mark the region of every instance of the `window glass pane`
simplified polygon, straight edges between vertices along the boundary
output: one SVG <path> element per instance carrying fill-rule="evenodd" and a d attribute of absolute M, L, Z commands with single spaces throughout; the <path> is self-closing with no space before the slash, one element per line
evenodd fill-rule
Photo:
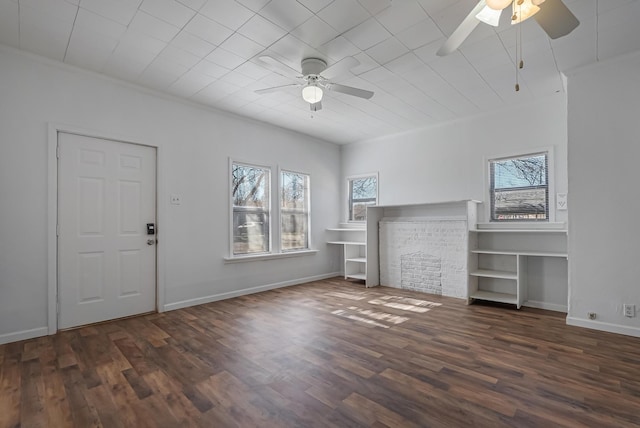
<path fill-rule="evenodd" d="M 270 252 L 270 234 L 269 215 L 270 169 L 234 163 L 232 167 L 233 233 L 233 255 Z"/>
<path fill-rule="evenodd" d="M 548 192 L 548 165 L 546 153 L 510 159 L 490 160 L 491 184 L 491 221 L 532 221 L 549 219 Z"/>
<path fill-rule="evenodd" d="M 281 213 L 282 219 L 282 232 L 281 230 L 282 250 L 308 249 L 308 235 L 307 231 L 308 215 L 304 213 L 286 213 Z"/>
<path fill-rule="evenodd" d="M 496 190 L 494 198 L 494 220 L 543 220 L 547 219 L 546 200 L 546 189 L 528 189 L 526 190 Z"/>
<path fill-rule="evenodd" d="M 282 171 L 281 176 L 281 210 L 280 214 L 281 218 L 281 247 L 282 251 L 286 251 L 306 249 L 309 247 L 308 230 L 309 232 L 309 176 L 305 174 L 297 173 L 286 171 Z"/>
<path fill-rule="evenodd" d="M 377 195 L 377 181 L 376 177 L 372 176 L 373 177 L 367 177 L 355 179 L 351 180 L 351 192 L 353 200 L 368 199 L 375 199 Z"/>
<path fill-rule="evenodd" d="M 495 171 L 494 174 L 494 181 L 496 189 L 525 187 L 532 186 L 546 185 L 547 181 L 546 175 L 547 169 L 546 155 L 543 154 L 530 157 L 504 160 L 493 161 Z"/>
<path fill-rule="evenodd" d="M 258 212 L 238 211 L 234 210 L 233 217 L 234 236 L 233 245 L 233 253 L 238 254 L 261 253 L 269 251 L 269 237 L 268 214 L 263 212 Z"/>
<path fill-rule="evenodd" d="M 304 210 L 306 209 L 307 191 L 307 175 L 282 171 L 282 208 Z"/>
<path fill-rule="evenodd" d="M 377 203 L 377 176 L 368 176 L 349 180 L 349 220 L 354 221 L 366 221 L 366 207 L 376 205 Z"/>
<path fill-rule="evenodd" d="M 234 206 L 247 206 L 260 207 L 268 209 L 269 203 L 268 191 L 269 171 L 268 169 L 251 166 L 237 164 L 233 164 L 232 172 L 233 200 Z"/>

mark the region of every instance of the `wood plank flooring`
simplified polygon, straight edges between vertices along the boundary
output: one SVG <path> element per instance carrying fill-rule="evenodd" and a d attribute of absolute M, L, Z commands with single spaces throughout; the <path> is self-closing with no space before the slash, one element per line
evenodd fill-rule
<path fill-rule="evenodd" d="M 0 346 L 0 427 L 453 427 L 464 426 L 487 427 L 514 426 L 621 427 L 640 426 L 640 339 L 567 326 L 563 314 L 524 308 L 520 310 L 475 304 L 467 306 L 460 300 L 382 287 L 370 289 L 336 278 L 169 312 L 116 321 L 60 333 L 56 335 Z"/>

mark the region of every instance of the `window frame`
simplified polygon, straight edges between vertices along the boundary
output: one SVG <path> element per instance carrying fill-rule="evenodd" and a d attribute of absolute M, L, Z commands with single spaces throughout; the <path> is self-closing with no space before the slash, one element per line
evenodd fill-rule
<path fill-rule="evenodd" d="M 553 147 L 541 147 L 534 149 L 525 151 L 515 152 L 486 157 L 484 162 L 485 168 L 485 187 L 486 185 L 485 194 L 488 198 L 485 211 L 486 218 L 488 222 L 497 225 L 502 224 L 515 226 L 519 223 L 530 225 L 534 223 L 541 224 L 551 223 L 555 222 L 556 213 L 555 200 L 555 177 L 554 154 Z M 547 169 L 546 173 L 547 183 L 547 219 L 517 219 L 493 220 L 493 208 L 494 202 L 492 185 L 491 162 L 513 159 L 532 157 L 546 154 L 547 158 Z"/>
<path fill-rule="evenodd" d="M 273 188 L 272 177 L 272 169 L 270 166 L 254 162 L 246 161 L 237 159 L 229 158 L 228 180 L 229 202 L 229 250 L 230 258 L 235 259 L 268 255 L 273 254 L 273 230 L 272 226 L 273 222 L 272 207 L 273 202 L 272 193 Z M 265 186 L 265 190 L 268 192 L 268 203 L 265 210 L 268 218 L 268 233 L 267 250 L 259 252 L 235 253 L 234 244 L 234 214 L 235 210 L 233 190 L 233 168 L 235 164 L 243 166 L 263 169 L 268 171 L 268 185 Z M 258 210 L 261 212 L 264 210 Z"/>
<path fill-rule="evenodd" d="M 378 171 L 374 173 L 370 173 L 351 175 L 346 177 L 346 188 L 347 186 L 346 195 L 346 204 L 347 202 L 346 210 L 346 214 L 347 222 L 352 223 L 362 223 L 366 222 L 366 218 L 363 220 L 352 220 L 352 187 L 351 182 L 355 180 L 360 179 L 372 177 L 376 179 L 376 186 L 375 203 L 372 205 L 377 207 L 379 199 L 379 192 L 380 184 Z"/>
<path fill-rule="evenodd" d="M 311 174 L 308 173 L 286 168 L 278 168 L 278 201 L 279 231 L 278 235 L 279 249 L 279 253 L 292 253 L 304 251 L 309 251 L 311 248 Z M 299 174 L 300 175 L 306 176 L 307 182 L 305 206 L 302 211 L 306 216 L 306 247 L 302 248 L 288 249 L 284 249 L 282 240 L 283 232 L 283 221 L 285 209 L 283 207 L 283 173 Z M 299 213 L 299 210 L 289 210 Z"/>

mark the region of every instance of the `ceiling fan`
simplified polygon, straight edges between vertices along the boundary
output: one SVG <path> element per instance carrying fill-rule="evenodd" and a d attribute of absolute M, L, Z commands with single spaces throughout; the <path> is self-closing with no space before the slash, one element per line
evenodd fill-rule
<path fill-rule="evenodd" d="M 319 111 L 322 107 L 321 101 L 325 90 L 337 92 L 362 98 L 369 99 L 373 96 L 374 92 L 332 82 L 331 78 L 340 76 L 360 64 L 356 58 L 346 57 L 329 67 L 324 60 L 316 58 L 306 58 L 301 61 L 301 73 L 278 60 L 270 56 L 265 55 L 258 58 L 269 69 L 281 75 L 295 79 L 296 83 L 257 90 L 255 92 L 259 94 L 264 94 L 282 90 L 292 87 L 302 87 L 302 98 L 310 104 L 311 111 Z"/>
<path fill-rule="evenodd" d="M 498 26 L 500 16 L 503 10 L 512 5 L 512 16 L 511 21 L 512 25 L 518 24 L 532 16 L 552 40 L 567 35 L 579 25 L 579 21 L 561 0 L 480 0 L 477 4 L 437 52 L 437 56 L 445 56 L 458 49 L 465 40 L 481 21 L 493 26 Z"/>

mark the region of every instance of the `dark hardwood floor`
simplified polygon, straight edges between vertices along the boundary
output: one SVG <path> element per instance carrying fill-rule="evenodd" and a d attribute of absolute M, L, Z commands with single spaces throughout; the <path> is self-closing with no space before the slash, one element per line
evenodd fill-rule
<path fill-rule="evenodd" d="M 571 426 L 599 427 L 640 426 L 640 339 L 566 326 L 563 314 L 525 308 L 521 310 L 474 304 L 467 307 L 463 301 L 383 287 L 370 289 L 336 278 L 169 312 L 121 320 L 64 332 L 52 336 L 0 346 L 0 427 L 189 427 L 344 427 Z"/>

